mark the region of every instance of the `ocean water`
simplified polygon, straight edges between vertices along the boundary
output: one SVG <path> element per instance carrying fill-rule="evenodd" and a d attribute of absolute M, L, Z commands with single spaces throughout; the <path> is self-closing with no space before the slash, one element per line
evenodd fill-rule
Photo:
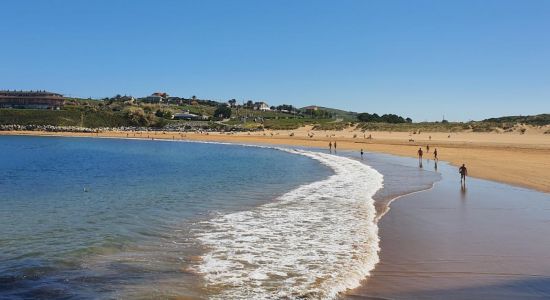
<path fill-rule="evenodd" d="M 429 187 L 438 177 L 414 167 L 400 165 L 384 157 L 368 154 L 363 162 L 353 153 L 330 154 L 311 150 L 165 141 L 45 137 L 0 137 L 0 228 L 0 298 L 19 299 L 40 298 L 87 299 L 107 298 L 138 299 L 184 297 L 188 299 L 330 299 L 349 288 L 357 287 L 378 262 L 377 202 L 384 203 L 395 195 Z M 393 176 L 388 181 L 369 164 Z"/>

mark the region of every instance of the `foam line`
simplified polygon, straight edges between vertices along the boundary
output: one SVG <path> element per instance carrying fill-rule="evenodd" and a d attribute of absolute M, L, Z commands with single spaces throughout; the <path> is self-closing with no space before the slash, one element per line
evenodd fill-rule
<path fill-rule="evenodd" d="M 261 299 L 302 298 L 331 299 L 341 292 L 358 286 L 378 262 L 379 240 L 373 196 L 382 186 L 383 176 L 367 165 L 348 158 L 308 151 L 277 148 L 276 149 L 310 157 L 332 168 L 335 173 L 326 179 L 301 186 L 281 196 L 275 201 L 250 210 L 218 216 L 200 224 L 196 236 L 207 249 L 196 269 L 204 276 L 211 299 Z"/>

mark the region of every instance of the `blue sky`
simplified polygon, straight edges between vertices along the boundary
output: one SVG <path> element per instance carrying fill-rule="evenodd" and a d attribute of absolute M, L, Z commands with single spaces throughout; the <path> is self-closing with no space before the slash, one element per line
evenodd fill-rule
<path fill-rule="evenodd" d="M 362 112 L 393 113 L 411 117 L 416 121 L 448 119 L 465 121 L 504 115 L 550 113 L 550 0 L 511 1 L 445 1 L 349 0 L 335 1 L 278 0 L 186 1 L 55 1 L 0 1 L 0 89 L 45 89 L 79 97 L 106 97 L 119 93 L 143 96 L 156 91 L 165 91 L 172 95 L 219 100 L 264 100 L 271 104 L 287 103 L 302 106 L 314 104 Z"/>

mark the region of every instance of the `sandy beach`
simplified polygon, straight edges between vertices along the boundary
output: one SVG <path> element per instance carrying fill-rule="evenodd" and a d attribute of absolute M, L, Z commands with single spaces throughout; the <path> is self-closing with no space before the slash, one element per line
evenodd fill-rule
<path fill-rule="evenodd" d="M 438 132 L 434 133 L 424 132 L 420 134 L 413 134 L 405 132 L 362 132 L 352 129 L 341 131 L 314 131 L 309 127 L 303 127 L 297 130 L 230 133 L 184 133 L 162 132 L 122 132 L 114 131 L 95 133 L 42 132 L 34 131 L 12 131 L 0 132 L 4 135 L 46 135 L 104 137 L 195 140 L 258 144 L 278 144 L 327 148 L 329 142 L 337 141 L 337 149 L 376 152 L 416 158 L 418 148 L 422 147 L 425 153 L 424 158 L 433 159 L 433 150 L 437 148 L 439 161 L 447 161 L 456 167 L 464 163 L 468 168 L 468 175 L 534 189 L 550 193 L 550 134 L 544 134 L 546 128 L 531 128 L 526 134 L 510 133 L 478 133 L 470 132 L 444 133 Z M 430 152 L 426 151 L 426 145 L 430 145 Z"/>
<path fill-rule="evenodd" d="M 361 287 L 347 292 L 341 299 L 548 299 L 550 295 L 550 259 L 548 252 L 550 241 L 548 229 L 550 205 L 548 194 L 481 179 L 469 179 L 464 190 L 460 187 L 454 167 L 440 163 L 437 170 L 441 177 L 440 181 L 435 182 L 433 188 L 401 197 L 391 203 L 391 210 L 379 221 L 380 248 L 380 262 Z M 416 167 L 416 160 L 402 158 L 401 164 Z M 434 162 L 424 165 L 425 172 L 434 173 Z M 407 178 L 402 178 L 401 182 L 408 182 Z M 388 157 L 388 162 L 396 160 Z"/>

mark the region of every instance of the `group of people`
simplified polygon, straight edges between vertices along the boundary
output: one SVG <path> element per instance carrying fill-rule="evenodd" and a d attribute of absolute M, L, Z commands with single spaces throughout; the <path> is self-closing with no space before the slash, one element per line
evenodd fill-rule
<path fill-rule="evenodd" d="M 459 169 L 459 173 L 461 177 L 461 184 L 465 185 L 466 178 L 467 174 L 467 169 L 464 163 Z M 419 165 L 422 166 L 422 161 L 424 153 L 424 152 L 421 146 L 417 152 L 419 160 Z M 337 143 L 335 140 L 334 142 L 330 141 L 329 144 L 329 150 L 332 154 L 333 147 L 335 152 L 336 152 L 337 147 Z M 436 164 L 436 168 L 437 170 L 438 155 L 438 151 L 436 147 L 433 152 L 433 156 Z M 362 159 L 364 154 L 364 153 L 363 149 L 360 149 L 360 154 Z M 428 144 L 426 147 L 426 152 L 429 153 L 430 151 L 430 147 Z"/>
<path fill-rule="evenodd" d="M 335 140 L 333 144 L 331 140 L 329 143 L 329 150 L 332 154 L 332 150 L 333 146 L 334 148 L 335 153 L 337 148 L 337 143 Z"/>
<path fill-rule="evenodd" d="M 424 152 L 423 151 L 421 146 L 417 152 L 419 159 L 420 163 L 423 157 Z M 436 161 L 438 161 L 438 152 L 436 147 L 433 152 L 435 162 Z M 428 154 L 430 150 L 430 146 L 428 144 L 426 147 L 426 151 Z"/>
<path fill-rule="evenodd" d="M 465 185 L 466 178 L 467 174 L 467 169 L 464 163 L 463 165 L 459 168 L 459 172 L 461 179 L 461 185 Z M 420 166 L 422 166 L 422 160 L 424 152 L 423 153 L 422 147 L 420 147 L 417 152 Z M 437 168 L 438 156 L 438 152 L 436 147 L 433 152 L 435 163 L 436 161 L 436 170 Z M 426 149 L 427 153 L 429 153 L 430 148 L 427 144 Z"/>

